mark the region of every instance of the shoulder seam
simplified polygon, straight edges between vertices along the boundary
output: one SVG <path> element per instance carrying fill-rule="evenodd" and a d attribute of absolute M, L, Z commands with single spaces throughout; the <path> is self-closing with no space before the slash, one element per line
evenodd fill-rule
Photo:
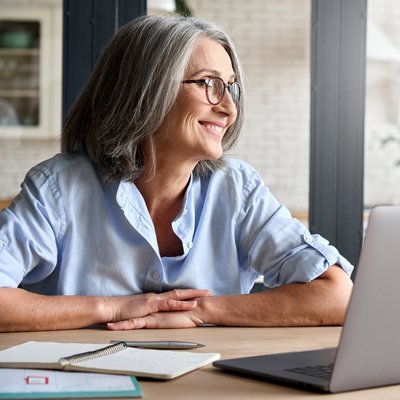
<path fill-rule="evenodd" d="M 42 165 L 40 166 L 36 166 L 31 169 L 32 172 L 36 172 L 45 176 L 51 191 L 54 200 L 57 206 L 57 212 L 59 216 L 59 231 L 57 234 L 57 241 L 60 242 L 63 235 L 64 235 L 66 226 L 66 217 L 65 208 L 62 199 L 61 192 L 59 189 L 51 171 L 47 168 Z"/>

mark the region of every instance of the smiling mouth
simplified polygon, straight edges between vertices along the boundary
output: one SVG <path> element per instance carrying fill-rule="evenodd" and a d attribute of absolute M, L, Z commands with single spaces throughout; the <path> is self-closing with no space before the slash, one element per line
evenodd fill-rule
<path fill-rule="evenodd" d="M 205 123 L 201 123 L 200 121 L 200 124 L 209 130 L 213 133 L 219 136 L 222 136 L 224 129 L 223 127 L 217 125 Z"/>

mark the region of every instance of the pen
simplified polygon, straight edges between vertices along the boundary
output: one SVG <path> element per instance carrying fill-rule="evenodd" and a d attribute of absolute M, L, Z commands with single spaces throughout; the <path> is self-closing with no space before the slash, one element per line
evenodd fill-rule
<path fill-rule="evenodd" d="M 205 345 L 198 343 L 194 342 L 178 341 L 135 341 L 115 340 L 111 340 L 110 343 L 120 343 L 120 342 L 124 343 L 129 347 L 145 348 L 152 349 L 172 349 L 170 350 L 191 349 L 205 347 Z"/>

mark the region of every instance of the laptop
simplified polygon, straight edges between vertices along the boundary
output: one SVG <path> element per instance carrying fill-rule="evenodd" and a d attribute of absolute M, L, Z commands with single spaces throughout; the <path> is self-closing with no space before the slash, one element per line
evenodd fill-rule
<path fill-rule="evenodd" d="M 215 361 L 212 365 L 226 371 L 284 384 L 301 386 L 302 388 L 333 393 L 400 383 L 400 319 L 399 315 L 400 295 L 400 206 L 381 206 L 374 208 L 371 212 L 350 301 L 338 347 L 332 348 L 230 359 Z"/>

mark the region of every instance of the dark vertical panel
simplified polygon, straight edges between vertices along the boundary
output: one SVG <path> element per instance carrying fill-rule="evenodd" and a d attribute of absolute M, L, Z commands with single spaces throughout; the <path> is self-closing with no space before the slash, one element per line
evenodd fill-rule
<path fill-rule="evenodd" d="M 118 25 L 121 26 L 125 24 L 131 20 L 147 13 L 147 0 L 118 0 Z"/>
<path fill-rule="evenodd" d="M 63 5 L 64 16 L 63 35 L 63 117 L 64 117 L 89 76 L 102 50 L 119 26 L 137 17 L 146 13 L 146 0 L 64 0 Z"/>
<path fill-rule="evenodd" d="M 93 0 L 92 21 L 92 68 L 94 67 L 99 55 L 106 44 L 114 34 L 116 30 L 116 0 Z"/>
<path fill-rule="evenodd" d="M 340 4 L 338 0 L 328 1 L 316 1 L 312 2 L 312 38 L 311 91 L 310 157 L 310 213 L 309 220 L 311 232 L 317 232 L 332 242 L 336 243 L 336 225 L 337 211 L 336 207 L 337 179 L 337 160 L 338 130 L 337 121 L 339 117 L 338 107 L 339 95 L 337 88 L 340 73 L 339 67 Z"/>
<path fill-rule="evenodd" d="M 343 0 L 342 4 L 341 17 L 341 64 L 340 69 L 345 72 L 341 74 L 340 85 L 341 98 L 346 100 L 339 102 L 339 122 L 338 179 L 339 183 L 337 197 L 338 207 L 337 224 L 338 228 L 337 237 L 337 245 L 346 256 L 354 263 L 358 262 L 363 236 L 363 216 L 364 200 L 363 196 L 364 164 L 364 137 L 365 103 L 366 41 L 366 30 L 367 0 Z"/>
<path fill-rule="evenodd" d="M 63 6 L 64 10 L 63 23 L 63 90 L 62 94 L 63 110 L 63 116 L 65 116 L 70 106 L 83 85 L 92 68 L 92 27 L 90 22 L 92 17 L 92 2 L 88 1 L 64 0 Z"/>
<path fill-rule="evenodd" d="M 311 72 L 312 97 L 311 104 L 310 182 L 310 230 L 326 237 L 333 244 L 353 263 L 357 263 L 362 241 L 363 189 L 363 156 L 365 81 L 366 7 L 366 0 L 312 0 L 312 49 Z"/>

